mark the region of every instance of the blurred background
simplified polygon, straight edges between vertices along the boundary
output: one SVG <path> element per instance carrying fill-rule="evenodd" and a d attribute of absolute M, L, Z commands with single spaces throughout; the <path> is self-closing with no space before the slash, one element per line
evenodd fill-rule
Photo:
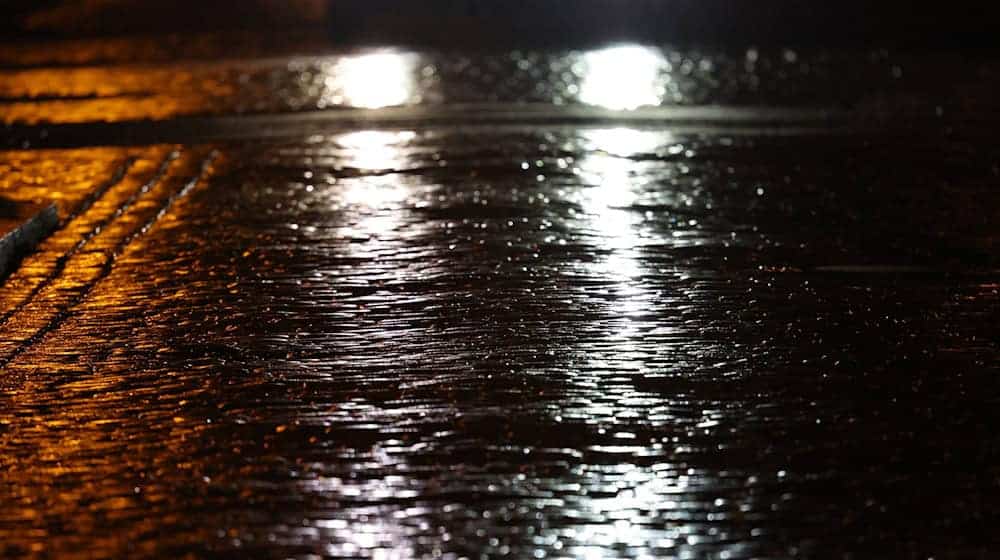
<path fill-rule="evenodd" d="M 652 41 L 726 43 L 740 42 L 793 44 L 862 44 L 876 40 L 881 45 L 932 45 L 991 46 L 1000 30 L 1000 7 L 990 2 L 932 2 L 843 0 L 829 3 L 798 0 L 542 0 L 426 0 L 422 2 L 310 0 L 258 0 L 235 2 L 219 0 L 81 0 L 8 0 L 2 4 L 8 15 L 0 24 L 3 33 L 20 36 L 93 35 L 232 29 L 255 30 L 286 30 L 291 27 L 325 28 L 334 42 L 408 42 L 425 44 L 536 43 L 570 43 L 627 39 Z"/>

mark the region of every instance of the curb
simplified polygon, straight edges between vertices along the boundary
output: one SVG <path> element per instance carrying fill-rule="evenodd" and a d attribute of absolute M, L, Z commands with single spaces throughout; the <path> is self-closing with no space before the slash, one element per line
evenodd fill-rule
<path fill-rule="evenodd" d="M 42 205 L 14 202 L 0 198 L 0 282 L 15 269 L 19 259 L 36 247 L 38 243 L 56 228 L 59 222 L 58 213 L 55 204 Z"/>

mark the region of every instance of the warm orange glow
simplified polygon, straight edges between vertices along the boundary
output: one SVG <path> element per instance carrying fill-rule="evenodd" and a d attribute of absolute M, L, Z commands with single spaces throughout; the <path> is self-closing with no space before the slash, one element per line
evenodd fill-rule
<path fill-rule="evenodd" d="M 8 72 L 0 78 L 0 97 L 19 100 L 0 106 L 0 120 L 10 123 L 114 121 L 141 119 L 162 119 L 180 115 L 209 111 L 220 99 L 230 98 L 236 94 L 236 84 L 225 82 L 208 64 L 182 71 L 176 69 L 131 67 L 89 67 L 65 69 L 33 69 Z"/>

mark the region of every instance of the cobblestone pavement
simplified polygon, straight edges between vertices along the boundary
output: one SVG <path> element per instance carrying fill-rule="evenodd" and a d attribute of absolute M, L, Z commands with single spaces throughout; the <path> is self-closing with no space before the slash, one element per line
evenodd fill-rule
<path fill-rule="evenodd" d="M 140 40 L 91 40 L 0 49 L 0 120 L 7 124 L 0 160 L 0 190 L 14 200 L 58 203 L 61 226 L 0 285 L 0 555 L 72 558 L 161 556 L 332 557 L 991 557 L 1000 516 L 999 439 L 993 425 L 1000 392 L 996 328 L 1000 306 L 1000 148 L 992 140 L 1000 58 L 944 52 L 703 50 L 636 47 L 479 53 L 390 49 L 273 54 L 252 41 L 207 36 L 178 46 L 181 62 Z"/>

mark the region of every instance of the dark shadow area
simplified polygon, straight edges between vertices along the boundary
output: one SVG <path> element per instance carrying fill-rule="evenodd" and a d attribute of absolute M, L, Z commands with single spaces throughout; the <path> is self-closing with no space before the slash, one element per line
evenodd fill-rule
<path fill-rule="evenodd" d="M 85 2 L 32 1 L 14 0 L 1 4 L 6 17 L 0 18 L 0 34 L 23 37 L 111 35 L 219 30 L 283 30 L 298 27 L 326 26 L 334 43 L 356 44 L 384 42 L 466 47 L 571 45 L 620 40 L 679 43 L 848 46 L 935 46 L 988 48 L 995 46 L 1000 27 L 1000 6 L 994 3 L 964 1 L 947 3 L 849 0 L 834 2 L 809 2 L 798 0 L 765 0 L 750 2 L 719 0 L 635 0 L 628 2 L 609 0 L 547 0 L 543 1 L 431 0 L 416 3 L 381 0 L 335 2 L 327 0 L 180 1 L 96 0 Z"/>
<path fill-rule="evenodd" d="M 402 3 L 389 0 L 376 0 L 333 4 L 331 14 L 333 37 L 348 41 L 406 41 L 444 45 L 560 45 L 622 40 L 675 43 L 788 45 L 867 46 L 872 43 L 889 45 L 982 47 L 993 46 L 1000 27 L 1000 6 L 983 2 L 934 3 L 920 2 L 846 0 L 835 2 L 809 2 L 797 0 L 768 0 L 749 2 L 718 0 L 685 0 L 616 2 L 612 0 L 553 0 L 542 2 L 519 0 L 508 2 L 436 0 L 418 3 Z"/>

